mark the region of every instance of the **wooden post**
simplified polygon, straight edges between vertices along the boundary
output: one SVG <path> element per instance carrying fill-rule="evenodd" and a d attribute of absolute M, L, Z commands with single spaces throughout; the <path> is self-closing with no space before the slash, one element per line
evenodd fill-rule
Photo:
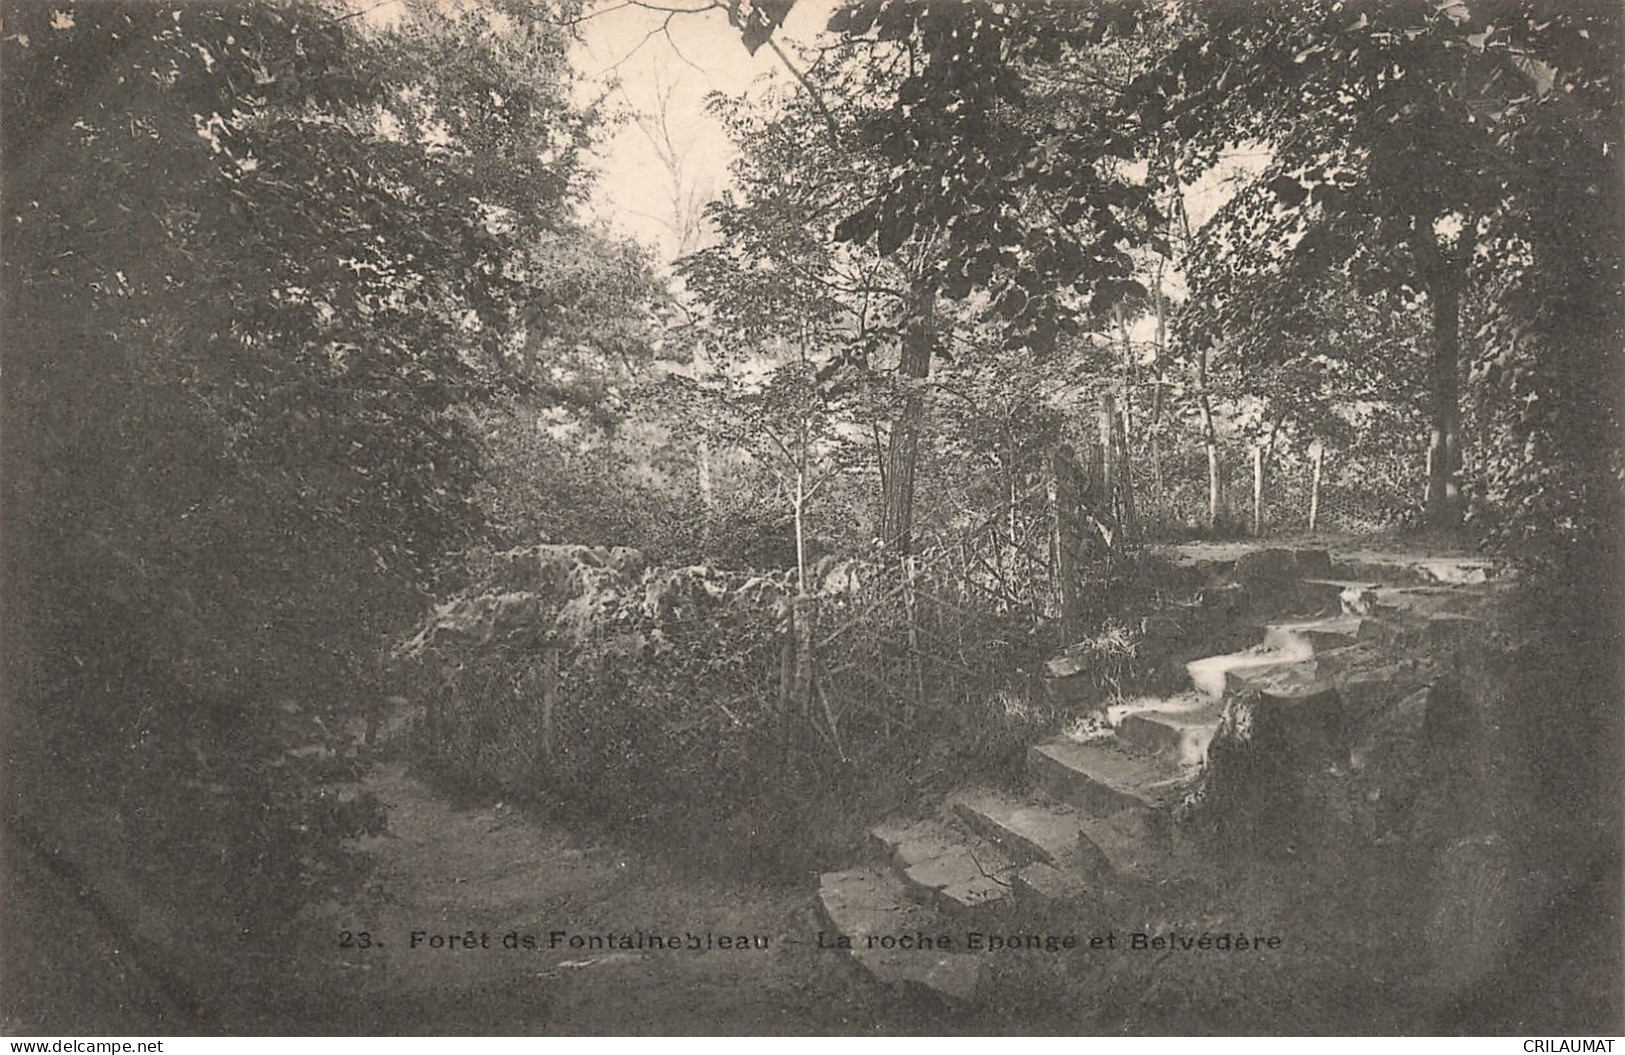
<path fill-rule="evenodd" d="M 1137 514 L 1134 500 L 1132 465 L 1128 447 L 1127 413 L 1126 408 L 1123 417 L 1116 422 L 1116 455 L 1114 461 L 1116 469 L 1118 496 L 1120 501 L 1120 518 L 1121 536 L 1126 539 L 1138 538 Z"/>
<path fill-rule="evenodd" d="M 1311 533 L 1315 530 L 1317 521 L 1320 489 L 1322 479 L 1323 447 L 1317 443 L 1311 450 L 1313 468 L 1310 509 L 1309 513 L 1308 528 Z"/>
<path fill-rule="evenodd" d="M 1256 537 L 1262 534 L 1262 508 L 1264 479 L 1263 452 L 1263 446 L 1255 445 L 1253 449 L 1253 533 Z"/>
<path fill-rule="evenodd" d="M 1054 530 L 1053 543 L 1055 551 L 1055 594 L 1059 600 L 1059 613 L 1066 643 L 1073 643 L 1081 633 L 1081 603 L 1077 571 L 1081 529 L 1078 516 L 1078 471 L 1073 450 L 1063 443 L 1052 452 L 1050 492 Z"/>

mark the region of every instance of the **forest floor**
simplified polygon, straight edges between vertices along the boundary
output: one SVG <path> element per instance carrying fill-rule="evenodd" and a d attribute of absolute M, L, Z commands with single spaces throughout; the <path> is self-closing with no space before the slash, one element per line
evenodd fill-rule
<path fill-rule="evenodd" d="M 394 761 L 374 766 L 365 786 L 389 808 L 388 832 L 359 842 L 373 872 L 373 889 L 356 905 L 328 907 L 301 926 L 297 972 L 260 987 L 216 986 L 184 969 L 183 952 L 133 954 L 116 921 L 24 846 L 6 853 L 7 988 L 0 1009 L 0 1031 L 7 1034 L 316 1035 L 892 1034 L 943 1030 L 935 1005 L 919 1006 L 860 981 L 846 953 L 820 949 L 806 882 L 773 886 L 726 880 L 675 864 L 655 849 L 586 842 L 545 817 L 501 803 L 462 804 Z M 555 930 L 574 936 L 637 934 L 765 938 L 767 949 L 640 950 L 548 947 Z M 449 939 L 471 933 L 477 946 L 451 948 Z M 503 947 L 511 933 L 521 948 Z"/>
<path fill-rule="evenodd" d="M 348 979 L 299 1027 L 315 1032 L 536 1034 L 691 1033 L 809 1033 L 873 1029 L 843 959 L 815 951 L 816 931 L 804 891 L 727 882 L 670 866 L 662 854 L 583 842 L 543 818 L 500 802 L 463 807 L 395 762 L 375 767 L 367 786 L 389 809 L 389 830 L 359 844 L 375 865 L 380 889 L 347 920 L 334 918 L 333 943 L 340 928 L 369 931 L 374 948 L 346 950 L 340 963 Z M 646 935 L 764 937 L 766 950 L 662 950 L 572 947 L 571 937 Z M 480 947 L 450 949 L 454 936 L 464 944 L 471 931 Z"/>
<path fill-rule="evenodd" d="M 356 843 L 373 878 L 369 891 L 353 904 L 326 906 L 300 921 L 295 973 L 263 986 L 203 985 L 177 956 L 133 955 L 115 920 L 44 859 L 9 841 L 3 854 L 7 980 L 0 1004 L 0 1031 L 7 1033 L 410 1035 L 692 1035 L 1100 1032 L 1287 1032 L 1303 1029 L 1305 987 L 1323 999 L 1321 1028 L 1363 1032 L 1495 1029 L 1514 1033 L 1618 1018 L 1617 995 L 1602 991 L 1619 974 L 1617 937 L 1618 871 L 1600 871 L 1531 924 L 1515 966 L 1490 977 L 1454 1007 L 1409 1008 L 1399 981 L 1354 978 L 1346 969 L 1314 960 L 1189 975 L 1166 963 L 1133 970 L 1087 971 L 1042 989 L 1029 981 L 1001 989 L 1007 996 L 1027 991 L 1031 1004 L 953 1011 L 929 999 L 887 991 L 858 976 L 845 952 L 820 948 L 810 874 L 759 883 L 681 862 L 655 845 L 583 835 L 580 826 L 532 807 L 458 798 L 395 760 L 372 766 L 364 786 L 388 808 L 387 831 Z M 1238 898 L 1263 920 L 1273 904 L 1304 933 L 1336 934 L 1385 914 L 1374 907 L 1343 920 L 1317 896 L 1321 881 L 1280 875 Z M 765 950 L 580 947 L 569 940 L 611 934 L 764 938 Z"/>
<path fill-rule="evenodd" d="M 5 855 L 7 969 L 0 1030 L 9 1035 L 615 1035 L 854 1035 L 1054 1032 L 1211 1033 L 1229 1014 L 1192 1015 L 1185 999 L 1171 1015 L 1153 1015 L 1157 990 L 1189 984 L 1165 963 L 1145 973 L 1093 972 L 1046 991 L 1080 1000 L 1065 1014 L 1034 990 L 1025 1006 L 959 1010 L 881 989 L 855 975 L 846 954 L 820 949 L 806 883 L 769 886 L 722 880 L 673 865 L 660 853 L 584 842 L 543 818 L 497 803 L 462 805 L 394 762 L 375 768 L 367 784 L 390 808 L 390 830 L 362 843 L 379 885 L 363 902 L 313 920 L 297 986 L 238 991 L 199 1018 L 188 1013 L 183 964 L 132 956 L 115 922 L 26 848 L 11 845 Z M 1559 1024 L 1618 1020 L 1617 998 L 1598 989 L 1620 973 L 1608 934 L 1617 934 L 1618 876 L 1593 881 L 1535 928 L 1547 939 L 1451 1012 L 1418 1017 L 1394 1006 L 1364 1026 L 1328 1018 L 1319 1027 L 1360 1033 L 1396 1030 L 1548 1033 Z M 1241 1032 L 1301 1031 L 1305 981 L 1247 972 L 1207 979 L 1213 1005 L 1247 1005 L 1254 1017 Z M 585 935 L 636 932 L 767 937 L 766 951 L 638 951 L 547 948 L 551 931 Z M 441 937 L 490 934 L 491 948 L 412 947 L 413 931 Z M 369 933 L 371 949 L 338 947 L 343 929 Z M 509 932 L 535 937 L 538 949 L 502 947 Z"/>

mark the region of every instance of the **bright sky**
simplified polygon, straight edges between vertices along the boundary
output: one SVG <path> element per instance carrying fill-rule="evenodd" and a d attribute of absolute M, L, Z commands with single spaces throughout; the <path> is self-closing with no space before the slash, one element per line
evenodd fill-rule
<path fill-rule="evenodd" d="M 723 183 L 732 150 L 719 124 L 704 111 L 704 99 L 712 90 L 736 95 L 760 78 L 789 77 L 778 57 L 766 45 L 750 56 L 722 10 L 675 14 L 599 0 L 600 11 L 583 26 L 581 45 L 576 49 L 575 64 L 589 82 L 582 88 L 588 98 L 603 92 L 611 78 L 618 78 L 621 87 L 610 97 L 624 111 L 640 111 L 647 127 L 668 90 L 667 127 L 681 161 L 686 190 L 697 190 L 700 203 L 710 199 Z M 593 204 L 594 211 L 619 229 L 661 249 L 662 257 L 674 256 L 673 207 L 668 171 L 644 130 L 629 117 L 601 151 L 601 180 Z M 808 41 L 821 30 L 835 6 L 834 0 L 800 0 L 775 38 L 781 41 Z"/>
<path fill-rule="evenodd" d="M 572 59 L 581 76 L 577 92 L 584 103 L 609 93 L 609 101 L 624 120 L 606 136 L 596 161 L 600 177 L 589 207 L 592 215 L 655 249 L 666 262 L 677 256 L 677 213 L 686 208 L 699 209 L 725 186 L 732 148 L 719 123 L 705 111 L 704 99 L 712 90 L 732 95 L 791 76 L 767 45 L 750 56 L 722 9 L 704 9 L 708 0 L 589 0 L 589 12 Z M 1236 179 L 1250 177 L 1263 168 L 1269 155 L 1243 150 L 1187 190 L 1187 210 L 1198 227 L 1233 193 Z M 798 0 L 774 38 L 794 54 L 795 44 L 812 42 L 823 29 L 839 0 Z M 665 129 L 678 160 L 682 186 L 675 194 L 670 171 L 649 135 L 659 133 L 661 98 L 665 99 Z M 369 20 L 386 21 L 398 13 L 399 0 L 349 0 L 366 9 Z M 1181 277 L 1171 272 L 1165 277 L 1171 295 L 1184 295 Z M 468 0 L 440 0 L 451 5 Z"/>

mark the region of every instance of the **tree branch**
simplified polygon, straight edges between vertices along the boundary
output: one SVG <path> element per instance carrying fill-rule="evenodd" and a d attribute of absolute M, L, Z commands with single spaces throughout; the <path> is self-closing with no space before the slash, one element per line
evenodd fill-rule
<path fill-rule="evenodd" d="M 768 45 L 779 58 L 789 72 L 794 76 L 807 92 L 812 102 L 824 118 L 832 146 L 840 146 L 838 126 L 832 113 L 824 101 L 821 94 L 806 75 L 792 61 L 776 40 L 769 36 L 766 41 Z"/>

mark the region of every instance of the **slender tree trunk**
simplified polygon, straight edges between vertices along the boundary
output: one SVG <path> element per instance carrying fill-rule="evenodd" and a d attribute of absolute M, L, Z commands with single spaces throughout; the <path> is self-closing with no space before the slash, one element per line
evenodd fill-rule
<path fill-rule="evenodd" d="M 1114 440 L 1115 409 L 1113 394 L 1109 390 L 1102 393 L 1098 413 L 1098 438 L 1101 455 L 1100 506 L 1102 514 L 1115 525 L 1118 521 L 1117 494 L 1119 471 Z"/>
<path fill-rule="evenodd" d="M 808 591 L 807 561 L 804 522 L 806 473 L 804 466 L 797 466 L 796 487 L 793 503 L 794 526 L 798 579 L 798 592 L 805 595 Z"/>
<path fill-rule="evenodd" d="M 1433 352 L 1430 368 L 1430 393 L 1432 424 L 1429 452 L 1429 473 L 1426 508 L 1428 525 L 1436 530 L 1453 531 L 1461 525 L 1463 513 L 1458 476 L 1461 466 L 1460 436 L 1461 422 L 1459 382 L 1459 330 L 1460 288 L 1451 276 L 1443 276 L 1430 291 L 1432 306 Z"/>
<path fill-rule="evenodd" d="M 1197 361 L 1199 400 L 1209 471 L 1209 529 L 1215 530 L 1219 529 L 1222 498 L 1219 452 L 1208 384 L 1208 368 L 1209 350 L 1205 345 L 1199 349 Z"/>
<path fill-rule="evenodd" d="M 1078 520 L 1079 504 L 1078 484 L 1080 473 L 1073 450 L 1063 443 L 1051 453 L 1049 491 L 1055 559 L 1054 570 L 1055 578 L 1053 594 L 1056 598 L 1065 642 L 1077 641 L 1082 631 L 1082 607 L 1079 595 L 1078 564 L 1083 541 Z"/>
<path fill-rule="evenodd" d="M 1322 479 L 1324 448 L 1318 444 L 1312 449 L 1313 471 L 1308 526 L 1309 531 L 1313 534 L 1317 525 L 1320 492 Z"/>
<path fill-rule="evenodd" d="M 794 604 L 788 600 L 782 603 L 780 671 L 778 702 L 777 728 L 781 769 L 788 773 L 790 758 L 792 715 L 798 652 L 798 639 L 794 619 Z M 788 788 L 788 782 L 778 783 L 781 792 Z"/>
<path fill-rule="evenodd" d="M 883 478 L 881 537 L 888 553 L 897 556 L 905 556 L 911 551 L 915 472 L 924 411 L 923 397 L 916 382 L 928 376 L 935 343 L 935 292 L 922 276 L 914 280 L 908 318 L 903 338 L 899 374 L 909 386 L 900 417 L 893 422 L 888 441 Z"/>
<path fill-rule="evenodd" d="M 1262 534 L 1262 515 L 1264 492 L 1264 447 L 1255 445 L 1253 449 L 1253 535 L 1258 536 Z"/>
<path fill-rule="evenodd" d="M 1165 368 L 1167 311 L 1162 289 L 1164 260 L 1159 257 L 1157 266 L 1154 292 L 1157 320 L 1155 343 L 1154 386 L 1152 405 L 1147 429 L 1152 467 L 1153 485 L 1156 501 L 1165 510 L 1166 499 L 1159 439 L 1160 421 L 1164 398 L 1163 387 Z"/>
<path fill-rule="evenodd" d="M 1133 485 L 1133 464 L 1128 441 L 1128 432 L 1124 420 L 1119 420 L 1115 424 L 1117 486 L 1118 490 L 1119 520 L 1122 537 L 1126 539 L 1135 539 L 1140 537 Z"/>
<path fill-rule="evenodd" d="M 1123 418 L 1125 436 L 1132 436 L 1134 431 L 1133 408 L 1133 395 L 1137 382 L 1137 372 L 1132 343 L 1125 309 L 1119 305 L 1115 313 L 1122 347 L 1123 360 L 1121 413 Z"/>

